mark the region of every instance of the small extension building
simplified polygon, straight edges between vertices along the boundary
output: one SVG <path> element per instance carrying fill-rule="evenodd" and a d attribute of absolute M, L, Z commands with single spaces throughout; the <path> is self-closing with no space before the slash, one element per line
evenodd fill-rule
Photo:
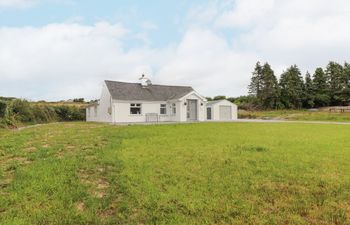
<path fill-rule="evenodd" d="M 105 81 L 103 85 L 101 97 L 98 101 L 89 105 L 86 110 L 86 121 L 116 123 L 133 123 L 156 122 L 176 122 L 199 121 L 206 121 L 208 116 L 207 113 L 207 100 L 190 86 L 178 86 L 160 85 L 152 84 L 150 80 L 142 76 L 139 83 L 131 83 L 115 81 Z M 232 107 L 231 111 L 226 111 L 223 113 L 232 113 L 232 115 L 221 114 L 225 120 L 229 118 L 233 119 L 237 117 L 234 111 L 238 107 Z M 222 105 L 227 104 L 223 101 Z"/>
<path fill-rule="evenodd" d="M 211 101 L 207 103 L 207 120 L 216 121 L 224 121 L 237 120 L 237 105 L 234 104 L 227 100 L 219 100 L 215 101 Z"/>

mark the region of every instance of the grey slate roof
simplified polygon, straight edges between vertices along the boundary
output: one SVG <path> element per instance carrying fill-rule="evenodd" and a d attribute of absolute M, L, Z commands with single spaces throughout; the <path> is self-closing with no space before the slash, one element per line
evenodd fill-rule
<path fill-rule="evenodd" d="M 193 91 L 193 88 L 188 86 L 177 86 L 157 85 L 153 84 L 147 87 L 146 88 L 142 87 L 140 83 L 130 83 L 114 81 L 110 81 L 106 80 L 105 82 L 110 93 L 113 99 L 120 100 L 132 100 L 155 101 L 165 101 L 174 99 L 178 99 Z"/>

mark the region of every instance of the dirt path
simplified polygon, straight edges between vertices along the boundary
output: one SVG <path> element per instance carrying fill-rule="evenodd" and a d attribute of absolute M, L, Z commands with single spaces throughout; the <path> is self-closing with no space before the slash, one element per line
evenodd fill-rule
<path fill-rule="evenodd" d="M 338 125 L 350 125 L 350 122 L 342 122 L 322 121 L 298 121 L 284 120 L 272 119 L 268 120 L 258 119 L 237 119 L 239 120 L 227 121 L 203 121 L 206 122 L 222 122 L 243 123 L 291 123 L 312 124 L 328 124 L 333 125 L 331 124 Z M 157 123 L 117 123 L 113 125 L 117 125 L 123 126 L 131 125 L 157 125 L 176 124 L 180 124 L 182 123 L 172 122 L 159 122 Z M 15 130 L 19 131 L 31 128 L 48 125 L 54 124 L 58 124 L 60 122 L 55 122 L 53 123 L 39 124 L 21 127 L 20 127 L 16 129 Z M 185 123 L 202 123 L 200 122 L 182 122 Z"/>
<path fill-rule="evenodd" d="M 52 123 L 37 124 L 33 125 L 25 126 L 14 129 L 18 131 L 19 131 L 31 128 L 38 127 L 42 126 L 56 124 L 60 122 L 54 122 Z"/>

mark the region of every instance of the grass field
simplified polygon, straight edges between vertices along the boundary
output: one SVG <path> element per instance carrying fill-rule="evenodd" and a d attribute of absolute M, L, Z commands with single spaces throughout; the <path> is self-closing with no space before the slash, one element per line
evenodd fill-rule
<path fill-rule="evenodd" d="M 298 110 L 275 110 L 271 111 L 239 111 L 239 118 L 260 119 L 280 119 L 284 120 L 305 121 L 322 121 L 345 122 L 350 122 L 350 113 L 332 113 L 325 111 L 318 111 Z"/>
<path fill-rule="evenodd" d="M 63 123 L 40 126 L 19 131 L 0 130 L 0 224 L 350 224 L 350 126 L 345 125 L 241 123 L 210 123 L 146 126 L 116 126 L 88 123 Z"/>

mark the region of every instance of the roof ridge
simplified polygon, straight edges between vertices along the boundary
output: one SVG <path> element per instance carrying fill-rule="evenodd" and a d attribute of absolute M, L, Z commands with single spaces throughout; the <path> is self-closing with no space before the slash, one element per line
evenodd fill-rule
<path fill-rule="evenodd" d="M 152 86 L 158 86 L 173 87 L 183 87 L 190 88 L 194 89 L 190 86 L 174 85 L 170 85 L 156 84 L 152 84 Z M 141 83 L 131 82 L 116 81 L 110 80 L 105 80 L 105 82 L 114 82 L 118 83 L 131 84 L 139 84 Z"/>

